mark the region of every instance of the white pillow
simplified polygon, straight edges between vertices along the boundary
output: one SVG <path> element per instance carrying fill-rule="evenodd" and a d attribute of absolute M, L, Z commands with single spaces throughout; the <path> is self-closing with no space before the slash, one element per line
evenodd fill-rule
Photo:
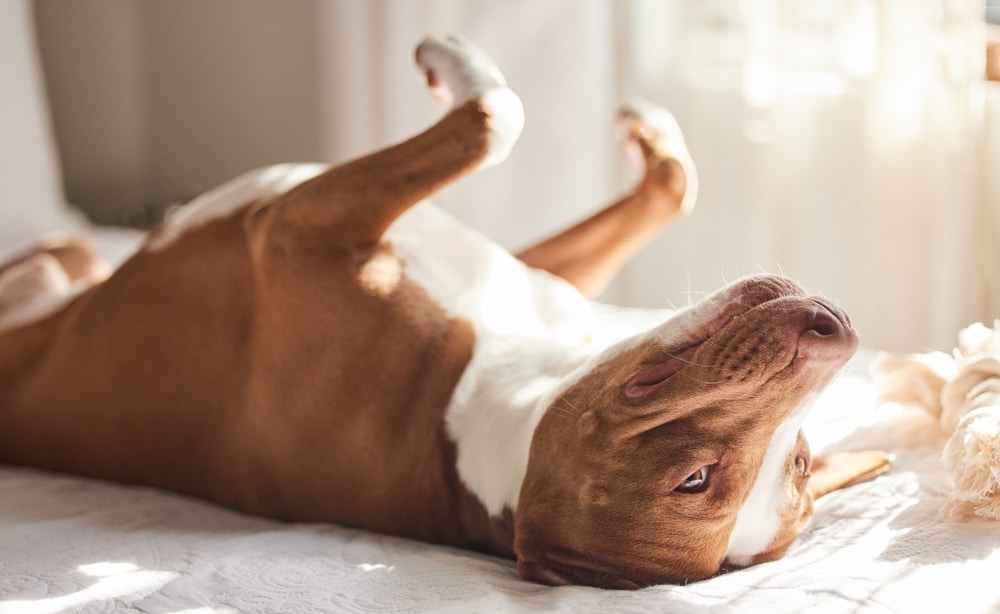
<path fill-rule="evenodd" d="M 60 171 L 37 50 L 30 0 L 1 0 L 0 5 L 0 119 L 0 232 L 0 242 L 30 239 L 49 230 L 79 226 L 79 220 L 65 204 Z"/>

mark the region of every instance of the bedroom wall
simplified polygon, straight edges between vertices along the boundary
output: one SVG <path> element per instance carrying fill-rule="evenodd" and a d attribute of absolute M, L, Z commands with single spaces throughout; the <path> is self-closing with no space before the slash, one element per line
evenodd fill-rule
<path fill-rule="evenodd" d="M 314 0 L 236 0 L 145 2 L 130 0 L 34 0 L 35 16 L 68 198 L 98 221 L 142 225 L 154 222 L 168 203 L 185 201 L 201 191 L 250 168 L 277 161 L 316 159 L 320 153 L 315 69 Z"/>
<path fill-rule="evenodd" d="M 39 46 L 43 60 L 53 122 L 57 137 L 65 184 L 71 201 L 92 210 L 102 218 L 145 199 L 143 183 L 148 165 L 149 135 L 145 125 L 146 116 L 144 104 L 140 5 L 126 0 L 99 2 L 85 1 L 72 3 L 37 1 L 35 7 Z"/>

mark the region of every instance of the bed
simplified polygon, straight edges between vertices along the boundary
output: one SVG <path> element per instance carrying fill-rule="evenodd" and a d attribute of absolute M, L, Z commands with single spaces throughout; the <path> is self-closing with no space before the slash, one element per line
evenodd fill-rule
<path fill-rule="evenodd" d="M 818 503 L 814 522 L 785 558 L 686 586 L 658 586 L 632 592 L 573 587 L 551 588 L 522 581 L 508 560 L 331 525 L 283 523 L 244 515 L 170 493 L 0 465 L 0 614 L 92 612 L 550 612 L 831 612 L 1000 611 L 1000 523 L 948 520 L 939 512 L 950 485 L 940 454 L 947 436 L 922 410 L 882 402 L 868 369 L 877 352 L 864 348 L 818 400 L 806 427 L 815 450 L 881 448 L 894 454 L 894 467 L 887 475 L 828 496 Z M 112 261 L 121 263 L 142 239 L 139 231 L 91 226 L 62 202 L 59 172 L 31 45 L 26 1 L 3 3 L 0 24 L 0 78 L 4 83 L 0 132 L 0 260 L 52 229 L 86 232 Z M 657 311 L 601 307 L 609 328 L 662 317 Z"/>
<path fill-rule="evenodd" d="M 244 515 L 174 494 L 0 465 L 0 614 L 75 612 L 409 612 L 551 611 L 878 612 L 948 611 L 991 612 L 1000 610 L 1000 588 L 993 580 L 1000 565 L 1000 524 L 983 521 L 949 522 L 939 511 L 950 484 L 939 457 L 946 437 L 933 419 L 919 409 L 881 403 L 867 368 L 875 353 L 863 349 L 817 401 L 806 427 L 816 450 L 884 448 L 895 455 L 893 470 L 878 479 L 830 495 L 819 502 L 814 522 L 784 559 L 686 586 L 659 586 L 633 592 L 573 587 L 551 588 L 519 580 L 512 561 L 332 525 L 283 523 Z M 123 257 L 135 242 L 134 232 L 98 229 L 93 236 L 112 256 Z M 611 326 L 660 316 L 655 311 L 603 309 Z"/>

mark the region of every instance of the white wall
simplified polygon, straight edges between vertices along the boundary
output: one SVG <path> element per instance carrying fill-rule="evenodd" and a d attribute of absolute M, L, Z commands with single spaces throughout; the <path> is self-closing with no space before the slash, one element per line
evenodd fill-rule
<path fill-rule="evenodd" d="M 317 128 L 319 102 L 315 74 L 315 3 L 311 0 L 235 0 L 144 2 L 133 0 L 35 0 L 35 15 L 68 198 L 99 220 L 141 224 L 154 219 L 166 203 L 182 201 L 245 170 L 270 162 L 317 159 L 321 149 Z"/>

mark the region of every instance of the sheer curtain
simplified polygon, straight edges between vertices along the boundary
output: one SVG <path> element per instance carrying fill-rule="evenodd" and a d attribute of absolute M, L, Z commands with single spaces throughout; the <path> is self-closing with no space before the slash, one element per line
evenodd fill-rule
<path fill-rule="evenodd" d="M 897 350 L 954 347 L 956 330 L 972 321 L 999 317 L 996 229 L 1000 194 L 988 184 L 997 167 L 995 128 L 990 142 L 985 108 L 983 3 L 978 0 L 829 0 L 821 3 L 790 0 L 746 0 L 698 2 L 631 2 L 626 10 L 628 49 L 622 65 L 631 66 L 634 86 L 672 106 L 687 130 L 693 154 L 702 171 L 701 205 L 684 230 L 653 245 L 627 272 L 628 296 L 638 302 L 655 305 L 683 288 L 703 290 L 722 279 L 759 270 L 781 271 L 840 301 L 848 309 L 868 346 Z M 670 281 L 656 287 L 645 280 L 670 274 Z"/>
<path fill-rule="evenodd" d="M 318 2 L 325 116 L 324 143 L 328 159 L 339 161 L 410 136 L 440 118 L 444 110 L 426 94 L 413 63 L 414 45 L 427 34 L 462 34 L 488 51 L 527 106 L 526 129 L 511 156 L 501 165 L 454 185 L 434 200 L 510 249 L 521 248 L 551 233 L 598 206 L 614 192 L 618 158 L 613 123 L 617 100 L 612 4 L 602 0 L 348 0 Z"/>
<path fill-rule="evenodd" d="M 617 152 L 611 119 L 619 101 L 638 94 L 672 107 L 684 127 L 701 176 L 700 202 L 693 215 L 669 228 L 624 271 L 605 299 L 638 306 L 680 306 L 738 276 L 761 271 L 783 272 L 844 304 L 869 347 L 901 351 L 953 347 L 956 331 L 973 321 L 1000 317 L 997 178 L 997 95 L 982 82 L 984 33 L 982 0 L 700 0 L 632 0 L 612 3 L 599 0 L 344 0 L 319 3 L 324 146 L 331 159 L 342 159 L 407 136 L 439 117 L 441 110 L 423 96 L 410 59 L 413 43 L 426 33 L 462 32 L 492 53 L 526 103 L 527 122 L 523 138 L 507 163 L 453 187 L 439 199 L 446 207 L 512 249 L 523 246 L 592 211 L 624 189 L 632 178 Z"/>

